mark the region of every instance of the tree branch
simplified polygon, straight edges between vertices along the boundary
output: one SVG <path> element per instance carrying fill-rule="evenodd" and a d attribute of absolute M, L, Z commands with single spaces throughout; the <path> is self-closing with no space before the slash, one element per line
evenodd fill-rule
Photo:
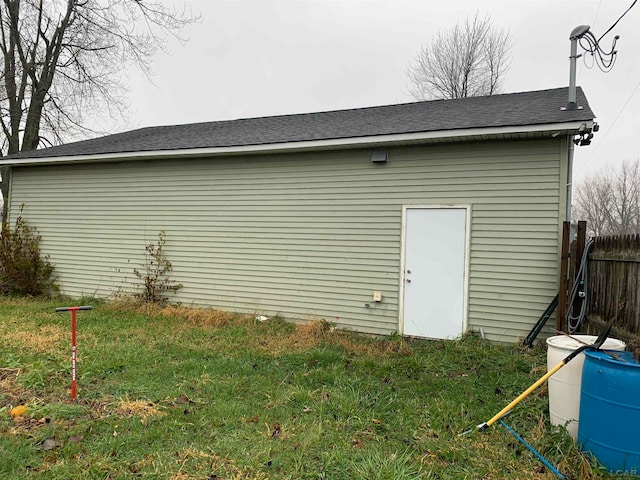
<path fill-rule="evenodd" d="M 470 96 L 491 95 L 499 91 L 502 80 L 509 68 L 510 35 L 508 31 L 495 28 L 489 16 L 481 18 L 477 12 L 473 18 L 467 17 L 463 24 L 457 23 L 453 28 L 442 30 L 432 38 L 430 44 L 423 46 L 408 67 L 407 74 L 410 82 L 409 91 L 416 99 L 459 98 Z"/>

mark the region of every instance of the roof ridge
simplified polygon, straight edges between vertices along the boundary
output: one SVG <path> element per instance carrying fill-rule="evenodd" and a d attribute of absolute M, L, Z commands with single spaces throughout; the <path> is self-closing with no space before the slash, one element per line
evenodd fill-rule
<path fill-rule="evenodd" d="M 452 99 L 437 99 L 405 102 L 401 102 L 390 104 L 375 105 L 364 107 L 358 107 L 316 111 L 270 115 L 264 115 L 253 117 L 245 117 L 188 123 L 163 125 L 152 125 L 128 131 L 126 132 L 132 132 L 146 129 L 206 125 L 218 123 L 245 122 L 243 121 L 294 117 L 299 117 L 335 113 L 354 112 L 377 109 L 428 104 L 444 102 L 457 102 L 472 101 L 480 99 L 488 99 L 498 97 L 513 96 L 556 91 L 561 90 L 568 90 L 568 87 L 555 87 L 553 88 L 527 91 L 501 93 L 490 95 L 464 97 Z M 581 90 L 580 85 L 576 89 Z"/>

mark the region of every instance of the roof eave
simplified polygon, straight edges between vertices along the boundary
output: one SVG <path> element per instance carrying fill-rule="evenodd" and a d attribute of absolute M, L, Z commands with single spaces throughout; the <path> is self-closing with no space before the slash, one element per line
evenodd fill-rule
<path fill-rule="evenodd" d="M 269 153 L 321 150 L 336 148 L 357 148 L 474 141 L 481 140 L 525 138 L 556 137 L 562 135 L 574 135 L 582 131 L 592 131 L 593 120 L 578 121 L 535 125 L 488 127 L 381 135 L 263 144 L 166 150 L 125 152 L 47 157 L 29 157 L 10 159 L 0 159 L 0 165 L 22 166 L 31 165 L 125 161 L 167 158 L 176 158 Z"/>

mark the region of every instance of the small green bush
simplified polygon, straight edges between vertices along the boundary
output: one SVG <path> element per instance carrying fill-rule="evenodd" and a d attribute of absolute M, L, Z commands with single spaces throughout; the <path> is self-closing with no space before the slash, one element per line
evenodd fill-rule
<path fill-rule="evenodd" d="M 34 228 L 29 226 L 24 218 L 20 215 L 16 220 L 14 228 L 12 230 L 7 223 L 3 224 L 0 236 L 0 293 L 5 295 L 34 296 L 53 293 L 56 289 L 54 278 L 54 267 L 49 261 L 49 257 L 40 255 L 40 237 Z"/>

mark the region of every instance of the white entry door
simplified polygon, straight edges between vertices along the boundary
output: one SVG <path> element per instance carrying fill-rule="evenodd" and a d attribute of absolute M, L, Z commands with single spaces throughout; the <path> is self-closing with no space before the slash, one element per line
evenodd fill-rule
<path fill-rule="evenodd" d="M 467 208 L 405 208 L 404 263 L 403 335 L 440 339 L 455 338 L 461 335 L 464 329 L 465 301 L 466 292 Z"/>

